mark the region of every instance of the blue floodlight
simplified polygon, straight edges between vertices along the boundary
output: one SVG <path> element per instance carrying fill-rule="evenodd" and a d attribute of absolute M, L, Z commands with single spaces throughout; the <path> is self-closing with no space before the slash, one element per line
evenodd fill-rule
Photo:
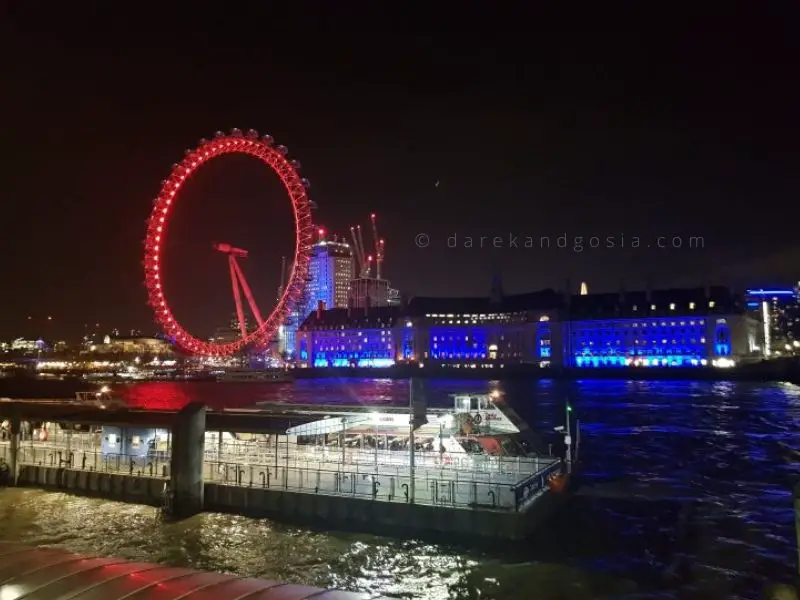
<path fill-rule="evenodd" d="M 747 295 L 770 296 L 788 295 L 792 296 L 795 295 L 795 291 L 792 289 L 758 289 L 756 290 L 747 290 Z"/>

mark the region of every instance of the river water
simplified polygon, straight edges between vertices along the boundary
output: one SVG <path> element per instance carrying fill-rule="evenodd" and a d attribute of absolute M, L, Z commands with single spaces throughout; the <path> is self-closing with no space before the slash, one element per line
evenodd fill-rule
<path fill-rule="evenodd" d="M 568 397 L 582 425 L 581 467 L 585 485 L 565 516 L 522 545 L 493 544 L 475 549 L 341 532 L 313 531 L 263 520 L 209 513 L 178 523 L 161 521 L 152 508 L 31 490 L 0 490 L 0 537 L 102 555 L 110 555 L 320 586 L 359 590 L 408 598 L 440 599 L 619 598 L 757 598 L 766 580 L 790 580 L 797 561 L 791 488 L 800 475 L 800 465 L 794 452 L 800 445 L 800 386 L 778 383 L 577 381 L 494 382 L 434 380 L 427 382 L 429 403 L 448 406 L 448 393 L 459 391 L 485 392 L 496 387 L 532 427 L 545 431 L 563 423 L 564 400 Z M 133 405 L 172 408 L 191 400 L 242 406 L 257 401 L 362 403 L 371 405 L 407 403 L 409 385 L 401 380 L 303 380 L 288 385 L 244 385 L 147 383 L 120 389 Z"/>

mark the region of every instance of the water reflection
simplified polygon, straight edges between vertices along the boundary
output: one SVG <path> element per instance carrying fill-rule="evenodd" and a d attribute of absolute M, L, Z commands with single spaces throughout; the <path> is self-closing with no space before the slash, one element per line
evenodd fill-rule
<path fill-rule="evenodd" d="M 153 509 L 23 490 L 0 492 L 0 537 L 59 545 L 73 550 L 197 567 L 323 586 L 332 586 L 420 598 L 528 598 L 587 597 L 658 590 L 667 587 L 687 598 L 753 597 L 767 579 L 790 579 L 796 554 L 790 489 L 800 470 L 792 450 L 799 450 L 800 386 L 714 382 L 537 381 L 495 382 L 435 380 L 427 382 L 429 403 L 446 407 L 451 392 L 486 392 L 496 387 L 527 422 L 543 431 L 563 423 L 565 398 L 569 398 L 583 426 L 582 451 L 585 495 L 576 500 L 567 519 L 548 525 L 523 549 L 500 544 L 479 553 L 458 548 L 350 534 L 316 532 L 243 517 L 207 514 L 173 525 L 156 521 Z M 290 385 L 145 384 L 124 388 L 131 401 L 166 406 L 189 397 L 210 403 L 244 405 L 257 400 L 314 403 L 407 404 L 409 387 L 405 381 L 344 379 L 296 382 Z"/>
<path fill-rule="evenodd" d="M 30 490 L 0 491 L 0 538 L 63 548 L 74 552 L 116 556 L 134 560 L 149 561 L 323 587 L 335 587 L 400 597 L 439 600 L 458 598 L 530 599 L 529 585 L 535 584 L 542 590 L 541 598 L 560 598 L 562 586 L 579 580 L 595 594 L 632 589 L 632 583 L 553 564 L 524 563 L 516 564 L 457 548 L 362 535 L 317 532 L 278 524 L 270 521 L 213 513 L 203 514 L 179 523 L 167 523 L 160 520 L 153 508 Z"/>

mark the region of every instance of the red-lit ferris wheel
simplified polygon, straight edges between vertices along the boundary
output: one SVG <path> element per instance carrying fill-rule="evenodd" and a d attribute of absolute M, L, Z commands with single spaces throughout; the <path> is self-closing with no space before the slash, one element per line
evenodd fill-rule
<path fill-rule="evenodd" d="M 253 345 L 265 344 L 272 340 L 279 327 L 302 296 L 307 279 L 312 243 L 313 228 L 311 212 L 312 204 L 307 195 L 308 181 L 299 175 L 299 162 L 287 159 L 287 147 L 274 145 L 274 139 L 268 135 L 261 136 L 254 130 L 242 131 L 234 128 L 229 135 L 218 131 L 212 141 L 202 140 L 197 148 L 187 150 L 183 161 L 175 165 L 156 198 L 148 223 L 144 256 L 145 281 L 149 302 L 154 311 L 156 320 L 181 349 L 192 354 L 212 356 L 229 356 Z M 162 268 L 161 261 L 171 210 L 185 181 L 205 163 L 216 157 L 233 153 L 247 154 L 260 160 L 275 171 L 286 189 L 292 204 L 296 237 L 294 256 L 287 282 L 275 308 L 266 318 L 262 318 L 238 266 L 231 265 L 230 269 L 237 311 L 241 325 L 242 309 L 236 278 L 243 288 L 259 327 L 249 332 L 242 328 L 242 336 L 234 342 L 226 343 L 207 342 L 192 335 L 174 318 L 164 291 L 165 275 Z M 246 256 L 246 252 L 222 243 L 214 247 L 229 254 L 229 261 L 235 261 L 236 256 Z"/>

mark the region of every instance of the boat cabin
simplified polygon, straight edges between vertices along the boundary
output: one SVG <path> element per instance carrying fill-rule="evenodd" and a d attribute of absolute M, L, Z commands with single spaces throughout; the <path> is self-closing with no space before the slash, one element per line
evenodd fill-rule
<path fill-rule="evenodd" d="M 415 458 L 419 461 L 429 459 L 438 464 L 456 464 L 465 468 L 475 468 L 497 457 L 529 458 L 543 455 L 542 445 L 516 413 L 496 397 L 488 395 L 461 395 L 453 396 L 453 409 L 428 409 L 426 416 L 427 421 L 413 432 Z M 340 452 L 352 461 L 363 455 L 367 461 L 372 461 L 378 452 L 395 452 L 407 461 L 412 436 L 410 429 L 411 415 L 409 409 L 390 407 L 371 412 L 363 407 L 337 407 L 337 415 L 329 414 L 317 421 L 290 428 L 287 433 L 299 446 L 314 446 L 318 451 Z"/>

